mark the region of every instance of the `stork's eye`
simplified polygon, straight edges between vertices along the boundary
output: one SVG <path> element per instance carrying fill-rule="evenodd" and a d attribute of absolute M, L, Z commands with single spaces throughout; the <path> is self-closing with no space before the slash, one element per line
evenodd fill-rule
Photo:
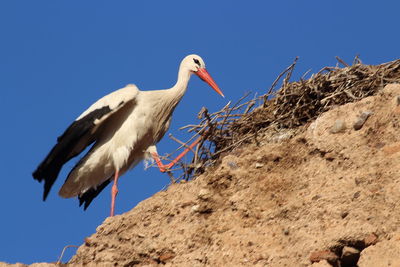
<path fill-rule="evenodd" d="M 196 65 L 197 64 L 200 68 L 200 61 L 198 59 L 194 58 L 193 59 Z"/>

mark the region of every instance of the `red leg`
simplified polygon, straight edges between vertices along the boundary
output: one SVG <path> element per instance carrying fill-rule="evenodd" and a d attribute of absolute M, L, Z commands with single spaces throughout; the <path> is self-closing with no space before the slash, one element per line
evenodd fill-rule
<path fill-rule="evenodd" d="M 116 195 L 118 194 L 118 190 L 117 183 L 119 178 L 119 174 L 118 169 L 115 173 L 114 179 L 114 183 L 112 187 L 111 194 L 112 199 L 111 200 L 111 210 L 110 215 L 111 217 L 114 216 L 115 202 Z"/>
<path fill-rule="evenodd" d="M 195 146 L 201 141 L 202 137 L 200 136 L 188 147 L 181 153 L 172 161 L 168 164 L 164 165 L 161 161 L 157 153 L 152 153 L 153 158 L 156 162 L 161 172 L 165 172 L 167 171 L 173 166 L 185 155 L 191 150 L 192 150 L 194 146 Z"/>

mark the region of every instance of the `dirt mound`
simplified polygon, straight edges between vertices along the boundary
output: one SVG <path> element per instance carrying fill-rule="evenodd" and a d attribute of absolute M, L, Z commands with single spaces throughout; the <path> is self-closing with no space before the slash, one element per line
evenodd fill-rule
<path fill-rule="evenodd" d="M 286 77 L 280 90 L 274 92 L 274 98 L 270 99 L 268 94 L 250 102 L 225 107 L 222 111 L 210 115 L 203 109 L 201 123 L 191 130 L 208 137 L 209 142 L 202 142 L 193 164 L 184 166 L 184 178 L 200 174 L 196 179 L 173 184 L 167 189 L 142 202 L 125 214 L 106 219 L 93 236 L 87 238 L 67 266 L 152 266 L 156 265 L 177 266 L 331 266 L 339 267 L 400 266 L 400 215 L 396 209 L 400 200 L 400 84 L 383 85 L 400 79 L 400 60 L 376 66 L 365 66 L 358 62 L 353 66 L 323 70 L 306 81 L 288 83 L 291 71 Z M 31 266 L 56 266 L 51 263 L 39 263 Z M 260 99 L 267 104 L 253 108 Z M 1 262 L 0 266 L 10 266 Z"/>
<path fill-rule="evenodd" d="M 275 133 L 260 133 L 259 143 L 243 146 L 221 156 L 221 164 L 208 170 L 193 181 L 172 185 L 167 189 L 142 202 L 130 212 L 107 219 L 79 249 L 69 264 L 97 264 L 107 266 L 150 266 L 160 264 L 168 266 L 311 266 L 386 266 L 400 263 L 400 236 L 399 227 L 400 215 L 396 209 L 400 200 L 400 104 L 400 85 L 388 85 L 374 96 L 367 97 L 359 101 L 334 108 L 318 117 L 315 121 L 295 130 L 282 130 Z"/>

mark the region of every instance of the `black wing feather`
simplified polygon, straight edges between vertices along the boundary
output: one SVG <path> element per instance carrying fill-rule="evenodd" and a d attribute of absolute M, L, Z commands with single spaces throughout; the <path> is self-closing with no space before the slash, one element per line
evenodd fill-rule
<path fill-rule="evenodd" d="M 45 201 L 52 186 L 56 180 L 63 165 L 72 158 L 81 153 L 84 149 L 95 141 L 95 137 L 91 132 L 91 131 L 95 125 L 95 120 L 100 119 L 107 114 L 111 112 L 110 106 L 105 106 L 91 112 L 82 118 L 72 123 L 61 136 L 57 138 L 57 143 L 43 161 L 33 173 L 34 179 L 40 182 L 44 180 L 44 190 L 43 199 Z"/>
<path fill-rule="evenodd" d="M 79 206 L 83 206 L 81 205 L 84 204 L 84 210 L 86 210 L 94 198 L 96 198 L 101 191 L 111 182 L 111 179 L 108 179 L 101 184 L 95 188 L 91 188 L 84 193 L 78 197 L 79 201 Z"/>

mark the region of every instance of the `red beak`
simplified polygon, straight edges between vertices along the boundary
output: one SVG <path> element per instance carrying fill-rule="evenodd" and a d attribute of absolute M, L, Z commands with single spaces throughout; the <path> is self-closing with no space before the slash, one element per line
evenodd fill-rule
<path fill-rule="evenodd" d="M 215 91 L 223 97 L 224 97 L 224 95 L 217 85 L 213 79 L 210 75 L 205 68 L 199 68 L 197 72 L 194 73 L 201 79 L 211 86 Z"/>

